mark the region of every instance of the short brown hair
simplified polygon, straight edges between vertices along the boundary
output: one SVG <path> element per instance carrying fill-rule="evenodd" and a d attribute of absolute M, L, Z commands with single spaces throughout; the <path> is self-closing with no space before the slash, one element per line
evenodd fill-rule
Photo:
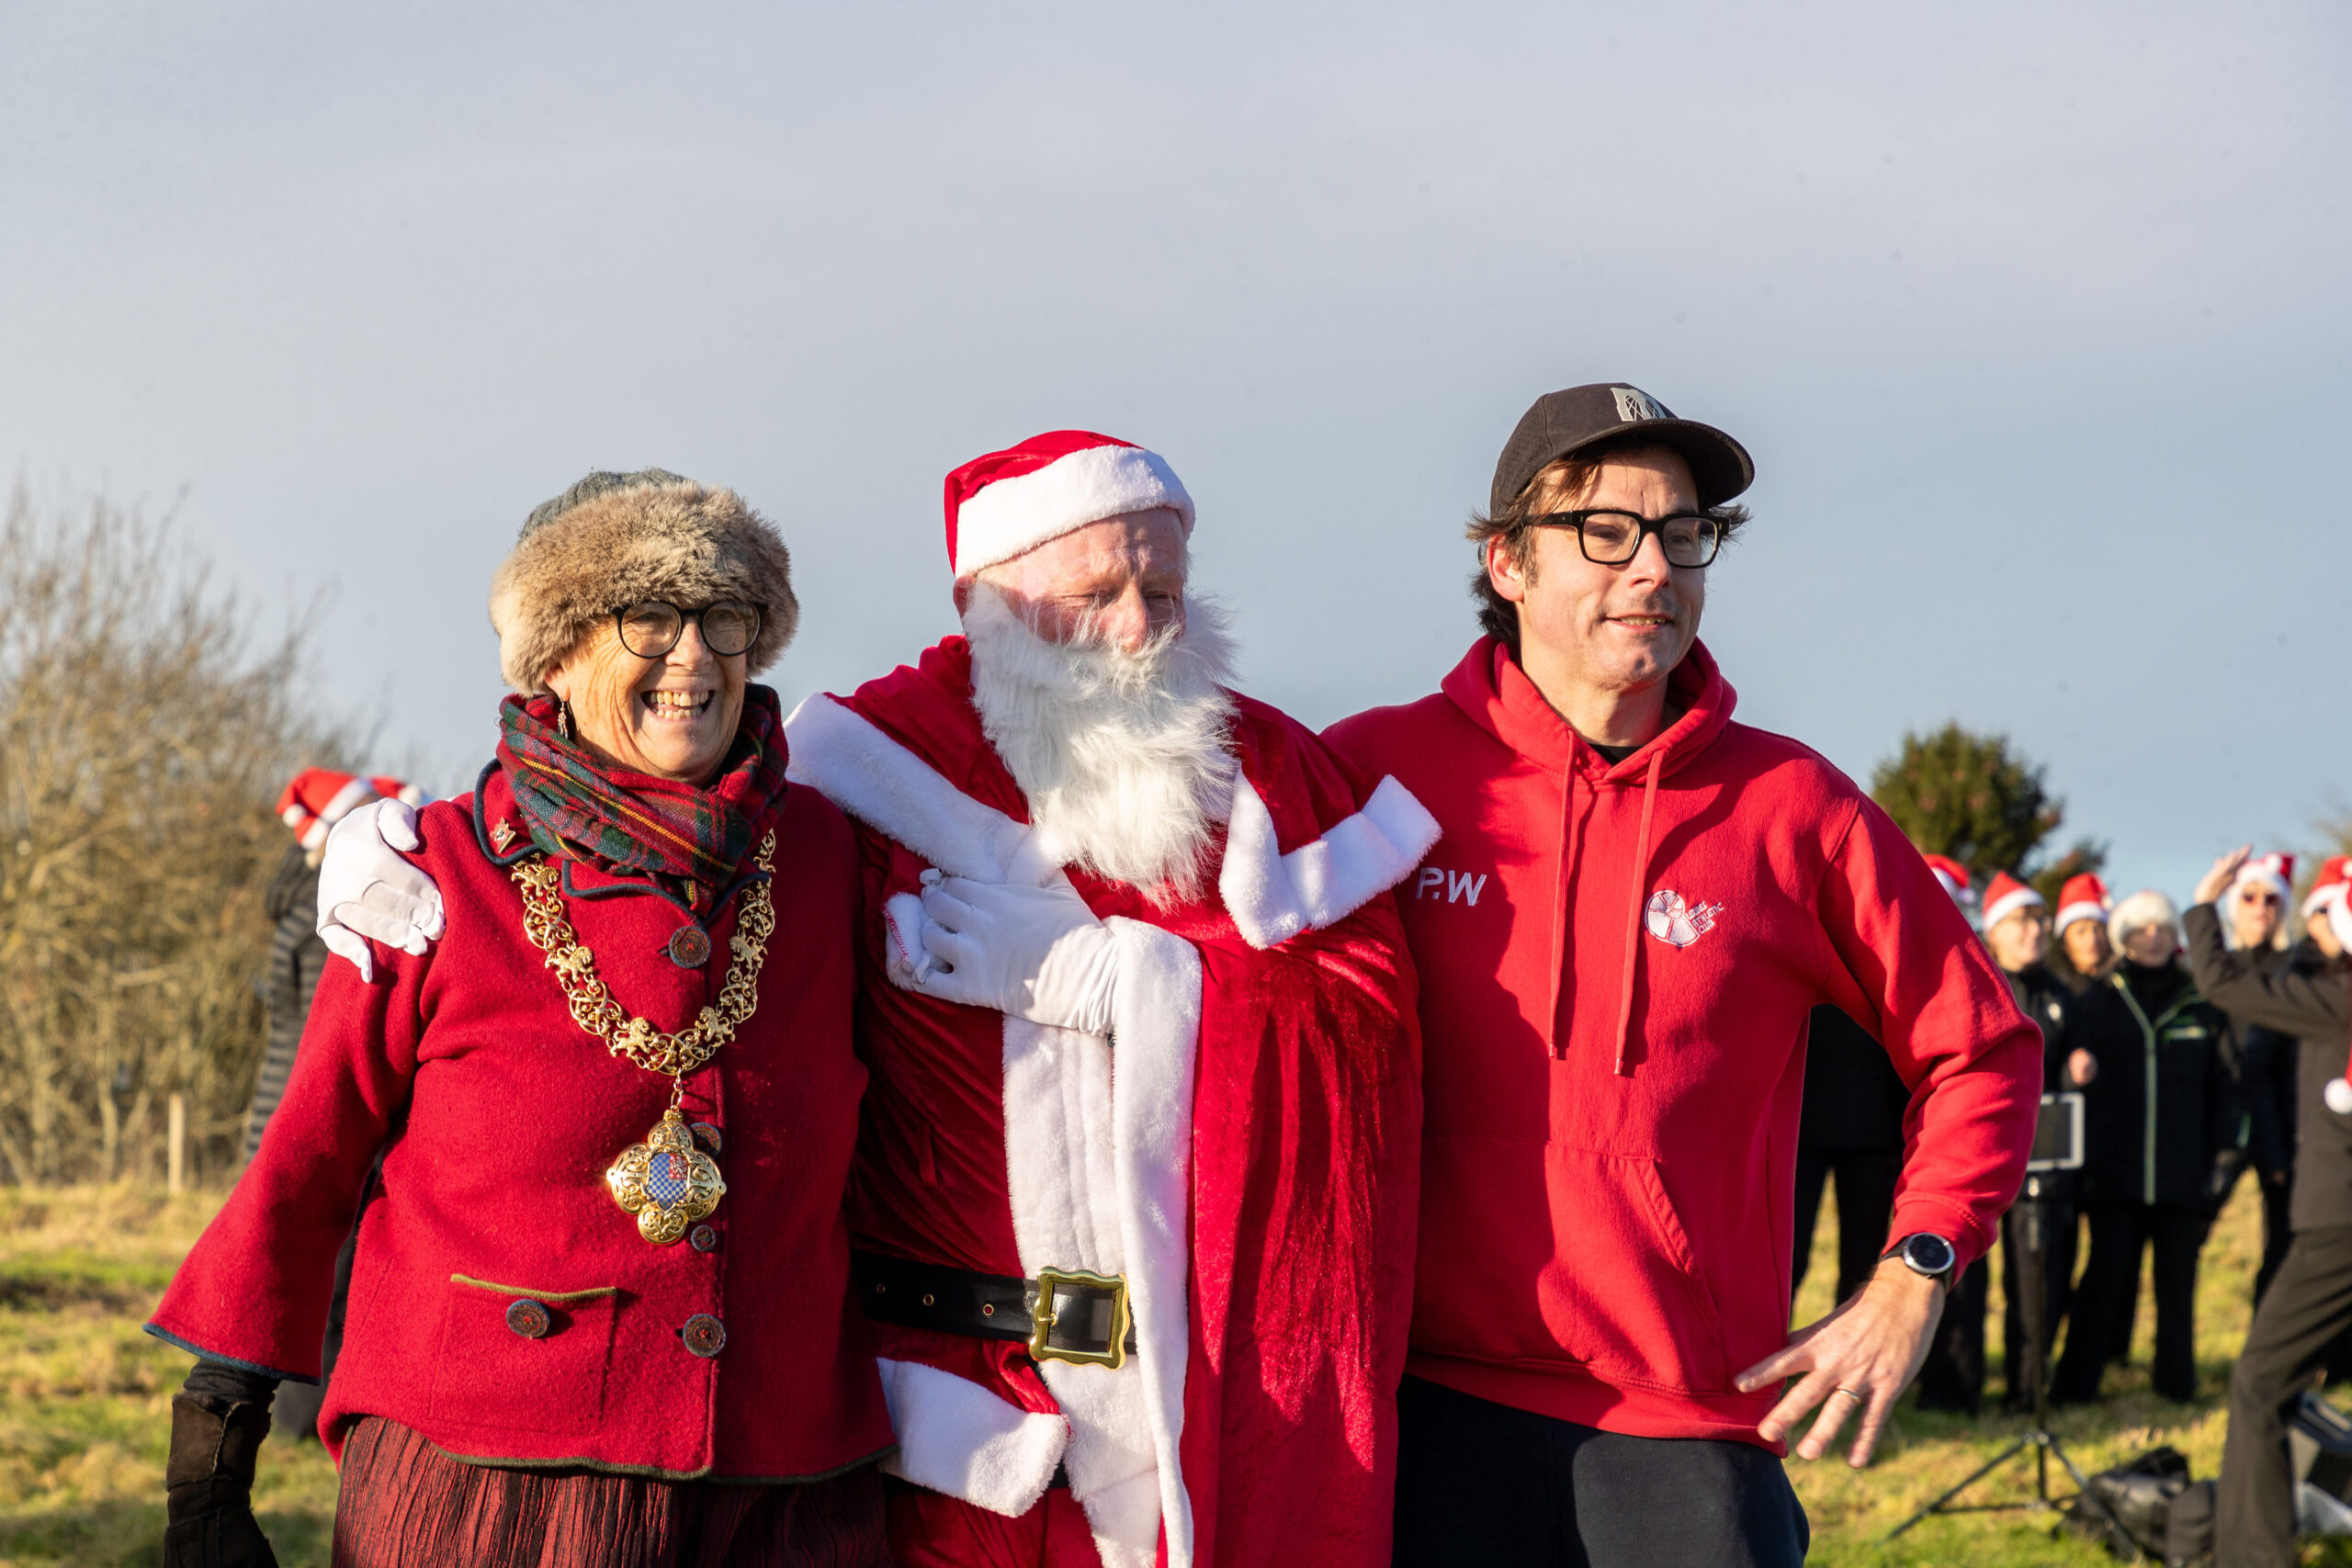
<path fill-rule="evenodd" d="M 1657 443 L 1634 434 L 1555 460 L 1544 467 L 1508 505 L 1492 514 L 1473 513 L 1465 535 L 1477 547 L 1477 564 L 1470 585 L 1482 629 L 1518 656 L 1520 649 L 1518 606 L 1494 588 L 1487 567 L 1490 550 L 1499 548 L 1527 581 L 1533 581 L 1534 560 L 1531 544 L 1536 520 L 1556 509 L 1556 502 L 1580 497 L 1595 483 L 1603 464 L 1630 451 L 1657 448 Z M 1727 543 L 1750 516 L 1747 509 L 1735 502 L 1701 509 L 1716 523 Z"/>

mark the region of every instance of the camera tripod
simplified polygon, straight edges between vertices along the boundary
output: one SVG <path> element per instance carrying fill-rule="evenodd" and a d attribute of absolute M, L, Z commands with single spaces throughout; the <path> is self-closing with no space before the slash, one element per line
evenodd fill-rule
<path fill-rule="evenodd" d="M 1915 1513 L 1883 1538 L 1889 1542 L 1933 1515 L 2026 1508 L 2048 1509 L 2068 1500 L 2051 1495 L 2049 1464 L 2053 1456 L 2075 1485 L 2076 1495 L 2098 1517 L 2115 1546 L 2137 1562 L 2143 1553 L 2069 1456 L 2049 1425 L 2047 1378 L 2044 1364 L 2047 1247 L 2055 1185 L 2048 1172 L 2031 1171 L 2013 1209 L 2022 1297 L 2020 1307 L 2026 1331 L 2025 1368 L 2032 1391 L 2032 1427 L 1974 1472 Z M 1963 1504 L 1952 1501 L 1981 1480 L 2030 1449 L 2035 1461 L 2035 1496 L 2018 1501 Z"/>

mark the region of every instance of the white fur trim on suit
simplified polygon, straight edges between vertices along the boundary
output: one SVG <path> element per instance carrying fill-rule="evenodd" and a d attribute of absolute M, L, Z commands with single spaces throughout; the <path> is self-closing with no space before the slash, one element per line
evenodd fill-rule
<path fill-rule="evenodd" d="M 986 882 L 1045 886 L 1060 869 L 1047 861 L 1028 828 L 965 794 L 859 715 L 821 693 L 806 698 L 786 720 L 789 779 L 818 790 L 841 809 L 904 845 L 948 874 Z"/>
<path fill-rule="evenodd" d="M 1363 809 L 1329 829 L 1322 838 L 1282 855 L 1269 811 L 1246 778 L 1237 787 L 1219 885 L 1224 902 L 1245 939 L 1260 949 L 1271 948 L 1306 930 L 1329 928 L 1409 874 L 1441 836 L 1439 823 L 1394 776 L 1385 776 Z"/>
<path fill-rule="evenodd" d="M 1188 536 L 1195 517 L 1192 500 L 1163 457 L 1138 446 L 1102 446 L 1070 452 L 1031 472 L 989 482 L 957 509 L 954 570 L 963 579 L 1079 527 L 1125 513 L 1169 507 L 1179 513 Z"/>
<path fill-rule="evenodd" d="M 966 1379 L 920 1362 L 877 1358 L 886 1403 L 899 1449 L 883 1466 L 887 1472 L 1008 1517 L 1023 1515 L 1042 1497 L 1061 1458 L 1069 1428 L 1060 1416 L 1025 1411 Z"/>

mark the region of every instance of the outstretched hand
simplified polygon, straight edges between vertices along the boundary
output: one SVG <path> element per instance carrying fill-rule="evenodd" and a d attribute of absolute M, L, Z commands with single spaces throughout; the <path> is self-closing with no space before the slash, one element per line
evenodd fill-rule
<path fill-rule="evenodd" d="M 2250 856 L 2252 845 L 2246 844 L 2220 856 L 2193 891 L 2192 903 L 2200 905 L 2216 902 L 2233 883 L 2239 869 Z"/>
<path fill-rule="evenodd" d="M 1863 1289 L 1820 1320 L 1798 1331 L 1785 1348 L 1742 1372 L 1735 1382 L 1740 1392 L 1751 1393 L 1792 1376 L 1801 1377 L 1758 1425 L 1758 1435 L 1770 1442 L 1784 1440 L 1807 1411 L 1823 1407 L 1794 1452 L 1801 1458 L 1815 1461 L 1826 1451 L 1849 1416 L 1860 1411 L 1860 1422 L 1848 1452 L 1848 1462 L 1858 1469 L 1868 1463 L 1897 1399 L 1922 1365 L 1943 1306 L 1944 1287 L 1894 1259 L 1884 1261 Z"/>

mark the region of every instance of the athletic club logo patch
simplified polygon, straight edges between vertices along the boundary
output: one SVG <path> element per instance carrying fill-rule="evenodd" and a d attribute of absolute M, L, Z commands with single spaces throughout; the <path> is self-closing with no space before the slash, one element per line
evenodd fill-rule
<path fill-rule="evenodd" d="M 1720 904 L 1690 906 L 1679 893 L 1663 889 L 1650 897 L 1645 908 L 1646 926 L 1650 935 L 1679 949 L 1691 945 L 1712 929 L 1724 906 Z"/>

